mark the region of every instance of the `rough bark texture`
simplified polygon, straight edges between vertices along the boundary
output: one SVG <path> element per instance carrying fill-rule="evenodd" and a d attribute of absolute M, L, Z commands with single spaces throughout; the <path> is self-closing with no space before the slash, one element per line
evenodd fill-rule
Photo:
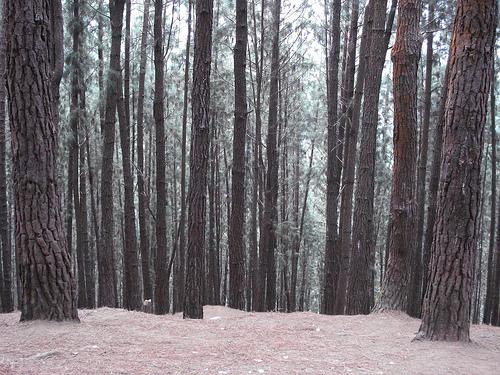
<path fill-rule="evenodd" d="M 373 2 L 373 24 L 371 34 L 370 59 L 367 67 L 364 88 L 364 96 L 361 127 L 361 139 L 359 161 L 359 167 L 357 173 L 357 187 L 355 192 L 353 222 L 352 246 L 351 251 L 352 260 L 350 266 L 353 272 L 349 280 L 349 309 L 350 313 L 359 313 L 368 314 L 373 304 L 373 271 L 375 254 L 374 233 L 374 182 L 376 139 L 378 116 L 378 105 L 382 73 L 387 49 L 387 40 L 385 36 L 386 0 Z"/>
<path fill-rule="evenodd" d="M 428 285 L 424 299 L 422 323 L 417 338 L 432 340 L 469 341 L 470 302 L 472 287 L 475 250 L 481 189 L 480 174 L 483 142 L 483 136 L 491 78 L 491 69 L 494 53 L 495 32 L 497 20 L 497 1 L 460 0 L 458 4 L 450 50 L 448 95 L 446 103 L 441 170 L 438 192 L 437 211 L 431 255 Z"/>
<path fill-rule="evenodd" d="M 246 55 L 248 34 L 247 21 L 247 0 L 236 0 L 236 39 L 234 53 L 235 108 L 234 117 L 232 181 L 232 209 L 229 238 L 229 307 L 241 309 L 245 308 L 244 289 L 244 257 L 245 253 L 244 240 L 245 191 L 245 147 L 247 116 L 246 87 Z"/>
<path fill-rule="evenodd" d="M 201 0 L 196 3 L 196 21 L 194 39 L 193 82 L 192 93 L 192 138 L 190 168 L 190 180 L 188 196 L 188 237 L 184 307 L 183 318 L 203 319 L 202 293 L 203 261 L 205 242 L 206 201 L 208 162 L 210 139 L 210 118 L 209 114 L 210 92 L 210 81 L 212 38 L 213 8 L 213 0 Z"/>
<path fill-rule="evenodd" d="M 150 267 L 150 249 L 148 227 L 146 212 L 145 172 L 144 163 L 144 106 L 145 84 L 147 49 L 147 45 L 149 29 L 149 18 L 150 0 L 145 0 L 143 14 L 143 24 L 141 37 L 138 96 L 137 107 L 137 165 L 138 171 L 137 173 L 139 214 L 139 229 L 143 284 L 143 293 L 144 299 L 152 299 L 152 283 Z"/>
<path fill-rule="evenodd" d="M 416 317 L 420 317 L 422 294 L 422 248 L 424 228 L 424 222 L 426 190 L 426 183 L 428 152 L 429 130 L 431 113 L 431 109 L 433 57 L 433 27 L 435 27 L 434 18 L 434 0 L 431 0 L 429 4 L 428 15 L 427 19 L 430 30 L 427 31 L 426 44 L 426 58 L 425 77 L 424 100 L 424 109 L 420 139 L 419 156 L 417 175 L 416 199 L 417 209 L 417 225 L 416 244 L 412 255 L 408 293 L 407 313 L 411 316 Z"/>
<path fill-rule="evenodd" d="M 1 273 L 0 278 L 1 304 L 3 312 L 9 312 L 13 311 L 14 307 L 12 291 L 12 252 L 9 237 L 9 228 L 7 198 L 6 154 L 6 114 L 5 110 L 6 92 L 6 67 L 5 40 L 4 19 L 5 7 L 0 15 L 0 244 L 2 264 L 0 266 Z"/>
<path fill-rule="evenodd" d="M 265 194 L 265 205 L 263 219 L 263 246 L 265 253 L 261 255 L 265 258 L 265 268 L 266 272 L 265 283 L 265 304 L 267 311 L 274 311 L 276 303 L 276 266 L 275 261 L 276 239 L 277 209 L 278 187 L 278 172 L 279 166 L 277 146 L 278 110 L 279 53 L 279 39 L 281 4 L 281 0 L 274 0 L 272 33 L 273 37 L 272 43 L 271 66 L 269 109 L 267 143 L 267 168 Z"/>
<path fill-rule="evenodd" d="M 339 84 L 338 80 L 340 43 L 340 24 L 341 0 L 334 0 L 332 4 L 330 47 L 328 58 L 327 103 L 328 112 L 327 147 L 327 173 L 326 220 L 326 236 L 324 262 L 324 281 L 322 295 L 321 312 L 325 314 L 334 314 L 334 308 L 338 274 L 338 264 L 340 260 L 339 254 L 335 252 L 335 243 L 337 235 L 337 213 L 339 185 L 336 179 L 336 169 L 340 166 L 337 162 L 337 148 L 338 94 Z"/>
<path fill-rule="evenodd" d="M 63 220 L 57 183 L 57 155 L 58 133 L 57 115 L 58 105 L 57 101 L 62 68 L 61 46 L 62 38 L 62 16 L 61 3 L 57 0 L 49 2 L 28 2 L 12 0 L 6 4 L 7 67 L 9 106 L 11 120 L 14 198 L 16 210 L 15 220 L 16 244 L 19 256 L 19 269 L 22 291 L 20 300 L 21 321 L 37 319 L 78 321 L 76 287 L 69 254 L 64 236 Z"/>
<path fill-rule="evenodd" d="M 153 112 L 155 122 L 156 148 L 156 248 L 155 271 L 154 306 L 154 310 L 156 314 L 164 314 L 169 312 L 167 268 L 167 256 L 166 209 L 165 150 L 164 99 L 164 61 L 163 38 L 163 24 L 162 20 L 163 4 L 162 0 L 155 0 L 154 27 L 154 55 L 155 77 L 155 92 Z"/>
<path fill-rule="evenodd" d="M 388 264 L 385 273 L 379 301 L 376 307 L 378 311 L 387 310 L 395 310 L 406 311 L 406 306 L 409 269 L 411 257 L 415 243 L 416 208 L 415 195 L 415 182 L 417 163 L 417 73 L 420 56 L 420 49 L 419 26 L 421 9 L 420 0 L 398 0 L 398 23 L 395 43 L 392 49 L 394 105 L 394 157 L 390 213 L 391 217 L 391 227 Z"/>

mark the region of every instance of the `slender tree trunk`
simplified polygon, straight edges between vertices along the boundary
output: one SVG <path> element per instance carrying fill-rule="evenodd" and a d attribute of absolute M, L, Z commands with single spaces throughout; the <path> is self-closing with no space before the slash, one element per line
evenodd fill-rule
<path fill-rule="evenodd" d="M 367 79 L 364 85 L 364 96 L 362 117 L 361 140 L 357 181 L 354 203 L 352 243 L 351 253 L 352 257 L 351 267 L 352 271 L 349 282 L 350 302 L 349 312 L 368 314 L 373 304 L 373 271 L 375 255 L 374 232 L 374 183 L 376 138 L 378 119 L 378 106 L 382 72 L 384 64 L 388 40 L 385 36 L 386 0 L 373 2 L 373 23 L 371 35 L 370 57 L 366 72 Z"/>
<path fill-rule="evenodd" d="M 6 152 L 6 113 L 5 109 L 6 95 L 6 57 L 5 42 L 7 35 L 4 28 L 5 1 L 0 20 L 0 243 L 2 263 L 0 266 L 3 272 L 0 276 L 0 280 L 2 280 L 1 290 L 2 312 L 10 312 L 14 310 L 14 305 L 12 291 L 12 250 L 10 244 L 10 234 L 8 218 L 9 216 L 7 200 Z"/>
<path fill-rule="evenodd" d="M 326 218 L 326 235 L 324 265 L 324 281 L 322 293 L 321 312 L 325 314 L 333 314 L 334 310 L 335 298 L 337 286 L 338 272 L 335 272 L 340 260 L 339 254 L 335 252 L 335 245 L 337 234 L 337 213 L 339 185 L 336 179 L 336 172 L 335 168 L 340 166 L 337 162 L 337 148 L 338 144 L 337 135 L 337 128 L 338 115 L 337 111 L 338 103 L 338 84 L 340 40 L 340 24 L 341 4 L 341 0 L 333 0 L 332 5 L 331 32 L 331 43 L 328 57 L 327 104 L 328 111 L 327 148 L 327 171 Z"/>
<path fill-rule="evenodd" d="M 483 136 L 491 78 L 497 19 L 497 1 L 460 0 L 458 4 L 451 45 L 449 66 L 450 74 L 444 121 L 443 153 L 438 193 L 436 221 L 432 246 L 428 285 L 424 299 L 422 323 L 417 338 L 430 340 L 469 341 L 469 318 L 471 291 L 479 208 L 481 167 Z"/>
<path fill-rule="evenodd" d="M 229 241 L 229 307 L 240 309 L 245 309 L 244 292 L 245 288 L 244 277 L 244 257 L 245 253 L 244 240 L 245 189 L 245 147 L 247 116 L 246 87 L 246 55 L 248 34 L 247 21 L 247 0 L 236 0 L 236 39 L 234 53 L 235 108 L 234 117 L 233 148 L 232 187 L 232 220 L 230 224 Z"/>
<path fill-rule="evenodd" d="M 210 136 L 210 118 L 209 114 L 210 92 L 210 71 L 212 40 L 213 0 L 201 0 L 196 3 L 196 23 L 194 41 L 193 81 L 192 96 L 192 126 L 193 130 L 192 139 L 190 169 L 190 180 L 188 198 L 189 213 L 188 218 L 188 240 L 184 308 L 183 318 L 190 318 L 199 319 L 203 318 L 202 294 L 203 260 L 205 236 L 206 208 L 205 194 L 207 187 L 207 177 Z"/>
<path fill-rule="evenodd" d="M 154 115 L 156 136 L 156 246 L 155 271 L 154 306 L 154 310 L 156 314 L 166 314 L 169 310 L 168 290 L 167 267 L 167 259 L 166 210 L 166 188 L 165 165 L 165 140 L 164 109 L 164 59 L 163 36 L 163 23 L 162 18 L 163 4 L 163 0 L 155 0 L 154 27 L 154 55 L 155 77 Z"/>
<path fill-rule="evenodd" d="M 121 71 L 120 55 L 122 34 L 123 14 L 125 0 L 110 0 L 109 5 L 111 20 L 112 37 L 111 41 L 110 58 L 106 92 L 105 119 L 103 134 L 103 145 L 101 177 L 101 244 L 98 250 L 99 282 L 99 306 L 115 307 L 117 303 L 117 281 L 114 244 L 113 171 L 113 161 L 115 138 L 115 122 L 116 110 L 119 92 L 118 87 Z"/>
<path fill-rule="evenodd" d="M 357 134 L 359 126 L 359 119 L 355 130 L 351 128 L 351 122 L 353 111 L 353 102 L 355 78 L 356 46 L 358 26 L 359 0 L 352 0 L 348 41 L 347 46 L 347 57 L 345 69 L 343 74 L 344 78 L 344 96 L 342 99 L 342 111 L 341 126 L 345 132 L 343 149 L 342 166 L 343 171 L 341 189 L 341 207 L 339 223 L 338 249 L 339 257 L 339 273 L 335 304 L 335 312 L 338 314 L 344 314 L 346 305 L 346 291 L 349 272 L 350 242 L 350 236 L 352 213 L 352 185 L 354 184 L 347 179 L 354 179 L 354 163 L 356 144 L 351 148 L 351 142 L 357 142 Z M 347 196 L 343 195 L 347 184 L 351 184 Z M 349 157 L 352 161 L 351 170 L 346 169 L 347 164 L 350 162 Z M 344 199 L 348 199 L 350 203 L 346 205 Z M 362 66 L 363 70 L 361 75 L 364 75 L 365 66 Z M 337 175 L 340 180 L 340 167 Z M 344 246 L 343 241 L 346 241 L 348 246 Z M 346 222 L 347 218 L 349 221 L 348 225 Z M 349 228 L 345 228 L 347 224 Z"/>
<path fill-rule="evenodd" d="M 267 170 L 265 196 L 265 203 L 263 223 L 264 236 L 263 239 L 263 245 L 265 249 L 266 265 L 266 282 L 265 286 L 266 294 L 266 307 L 267 311 L 274 311 L 276 303 L 276 267 L 275 260 L 276 238 L 277 210 L 278 184 L 278 154 L 276 145 L 277 139 L 278 113 L 278 89 L 279 67 L 279 39 L 281 4 L 281 0 L 274 0 L 272 32 L 273 32 L 270 89 L 267 143 Z"/>
<path fill-rule="evenodd" d="M 118 93 L 119 97 L 117 106 L 120 140 L 122 156 L 122 163 L 124 187 L 124 250 L 124 283 L 123 304 L 126 309 L 133 310 L 141 310 L 143 305 L 137 246 L 134 194 L 134 184 L 132 170 L 130 132 L 130 107 L 129 109 L 130 95 L 129 83 L 130 79 L 130 17 L 131 7 L 130 0 L 126 0 L 126 36 L 125 40 L 124 81 L 125 86 L 123 92 L 121 76 L 120 74 L 118 85 Z"/>
<path fill-rule="evenodd" d="M 419 162 L 417 174 L 417 191 L 416 195 L 417 213 L 417 231 L 416 244 L 412 255 L 408 293 L 408 300 L 407 311 L 411 317 L 419 317 L 421 312 L 422 290 L 422 248 L 424 229 L 424 217 L 425 211 L 426 189 L 425 185 L 427 172 L 429 129 L 432 103 L 431 104 L 432 88 L 433 50 L 433 42 L 434 14 L 435 0 L 430 0 L 428 14 L 428 26 L 431 30 L 427 30 L 426 45 L 426 64 L 424 98 L 424 110 L 422 124 Z"/>
<path fill-rule="evenodd" d="M 390 214 L 392 218 L 389 249 L 389 258 L 381 289 L 381 296 L 376 308 L 378 311 L 391 310 L 405 311 L 408 291 L 408 277 L 411 258 L 415 244 L 416 207 L 415 196 L 415 182 L 417 163 L 417 84 L 418 63 L 420 58 L 420 45 L 419 28 L 421 5 L 419 0 L 398 0 L 398 24 L 395 43 L 392 49 L 394 104 L 394 157 Z"/>
<path fill-rule="evenodd" d="M 371 40 L 371 32 L 373 21 L 373 1 L 370 1 L 365 8 L 365 12 L 359 54 L 360 58 L 354 91 L 354 95 L 351 113 L 349 114 L 350 124 L 347 141 L 346 149 L 344 172 L 342 178 L 342 185 L 340 217 L 340 250 L 342 254 L 349 254 L 351 250 L 354 181 L 356 160 L 356 153 L 361 113 L 361 108 L 365 79 L 365 73 L 369 63 Z M 359 253 L 353 252 L 350 262 L 351 264 L 348 277 L 348 285 L 346 309 L 346 314 L 357 314 L 362 313 L 367 314 L 369 311 L 369 306 L 363 305 L 357 290 L 355 289 L 358 276 L 356 266 L 360 260 Z"/>
<path fill-rule="evenodd" d="M 179 253 L 178 262 L 178 274 L 177 278 L 178 282 L 176 285 L 177 302 L 174 307 L 175 311 L 182 311 L 183 307 L 184 299 L 185 261 L 185 252 L 186 242 L 185 238 L 186 204 L 186 161 L 187 149 L 186 145 L 187 137 L 187 119 L 188 115 L 189 89 L 189 69 L 191 38 L 191 34 L 192 2 L 189 0 L 188 9 L 188 31 L 186 45 L 184 72 L 183 105 L 182 130 L 181 161 L 181 210 L 179 222 L 179 244 L 178 249 Z"/>
<path fill-rule="evenodd" d="M 40 319 L 49 320 L 67 320 L 78 321 L 76 286 L 71 264 L 71 258 L 64 237 L 63 220 L 57 183 L 57 160 L 58 126 L 57 119 L 59 87 L 62 69 L 62 7 L 59 1 L 39 4 L 39 9 L 32 3 L 17 0 L 7 1 L 5 12 L 7 44 L 7 76 L 12 137 L 14 198 L 16 211 L 16 246 L 18 250 L 20 278 L 22 284 L 21 307 L 21 321 Z M 30 54 L 20 53 L 31 50 Z"/>
<path fill-rule="evenodd" d="M 140 245 L 142 268 L 144 299 L 152 299 L 152 285 L 150 265 L 150 249 L 146 208 L 145 176 L 144 157 L 144 108 L 145 86 L 145 78 L 147 66 L 147 50 L 149 27 L 149 22 L 150 0 L 145 0 L 143 14 L 143 24 L 141 38 L 140 56 L 139 79 L 137 110 L 137 153 L 138 177 L 139 223 Z"/>

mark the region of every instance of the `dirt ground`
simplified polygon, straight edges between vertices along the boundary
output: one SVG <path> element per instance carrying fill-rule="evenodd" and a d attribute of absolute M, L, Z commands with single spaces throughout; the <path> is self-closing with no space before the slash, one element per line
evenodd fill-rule
<path fill-rule="evenodd" d="M 183 320 L 181 315 L 160 316 L 117 309 L 79 310 L 81 324 L 40 322 L 19 323 L 19 313 L 0 314 L 0 374 L 183 374 L 475 374 L 500 374 L 500 328 L 474 326 L 471 333 L 473 344 L 422 342 L 411 342 L 419 326 L 419 321 L 400 314 L 378 314 L 366 316 L 325 316 L 312 313 L 246 313 L 222 307 L 207 306 L 204 320 Z"/>

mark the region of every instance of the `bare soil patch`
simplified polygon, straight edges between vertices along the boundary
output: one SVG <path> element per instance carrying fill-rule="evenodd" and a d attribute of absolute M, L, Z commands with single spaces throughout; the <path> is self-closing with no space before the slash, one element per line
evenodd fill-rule
<path fill-rule="evenodd" d="M 471 333 L 473 344 L 453 343 L 411 342 L 419 328 L 419 321 L 402 314 L 377 314 L 366 316 L 325 316 L 312 313 L 248 313 L 217 306 L 206 306 L 204 320 L 183 320 L 181 314 L 161 316 L 115 309 L 79 310 L 81 324 L 40 322 L 19 323 L 19 313 L 0 315 L 0 374 L 194 374 L 476 374 L 500 374 L 500 328 L 485 326 L 474 326 Z"/>

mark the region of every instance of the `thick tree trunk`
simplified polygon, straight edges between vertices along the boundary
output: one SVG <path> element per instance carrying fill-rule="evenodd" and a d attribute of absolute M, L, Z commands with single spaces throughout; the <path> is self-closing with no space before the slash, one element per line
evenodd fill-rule
<path fill-rule="evenodd" d="M 449 67 L 449 80 L 444 123 L 443 150 L 438 195 L 436 221 L 432 246 L 428 285 L 424 299 L 422 323 L 417 338 L 432 340 L 469 341 L 470 302 L 473 277 L 473 263 L 475 252 L 479 208 L 482 147 L 493 61 L 497 15 L 497 1 L 460 0 L 458 4 L 451 45 Z"/>
<path fill-rule="evenodd" d="M 192 92 L 192 139 L 190 167 L 190 180 L 188 198 L 188 239 L 184 307 L 183 318 L 190 318 L 199 319 L 203 318 L 202 294 L 203 258 L 205 244 L 206 200 L 207 178 L 210 137 L 210 82 L 213 10 L 213 0 L 201 0 L 196 3 L 196 22 L 194 40 L 193 83 Z"/>
<path fill-rule="evenodd" d="M 115 307 L 117 303 L 117 281 L 114 244 L 114 223 L 113 180 L 113 162 L 115 139 L 115 119 L 118 96 L 118 84 L 121 69 L 120 56 L 122 34 L 123 14 L 125 0 L 110 0 L 109 5 L 111 20 L 112 37 L 111 42 L 109 69 L 108 74 L 105 105 L 105 120 L 103 132 L 103 144 L 101 178 L 101 239 L 98 251 L 99 281 L 99 306 Z"/>
<path fill-rule="evenodd" d="M 149 27 L 149 16 L 150 0 L 145 0 L 143 14 L 143 24 L 141 38 L 139 76 L 138 98 L 137 105 L 137 153 L 138 177 L 139 223 L 140 245 L 142 268 L 143 285 L 144 299 L 152 299 L 152 285 L 150 265 L 150 250 L 148 226 L 146 211 L 145 173 L 144 162 L 144 108 L 145 86 L 145 79 L 147 64 L 147 50 Z"/>
<path fill-rule="evenodd" d="M 155 92 L 153 113 L 155 122 L 156 146 L 156 247 L 155 270 L 154 308 L 155 314 L 166 314 L 169 310 L 167 268 L 167 258 L 166 209 L 166 188 L 165 165 L 165 140 L 164 109 L 164 58 L 162 17 L 163 5 L 163 0 L 155 0 L 154 27 L 154 55 L 155 77 Z"/>
<path fill-rule="evenodd" d="M 21 321 L 38 319 L 78 321 L 76 287 L 69 254 L 64 236 L 63 220 L 57 183 L 57 160 L 58 128 L 56 111 L 58 111 L 58 90 L 62 68 L 62 11 L 60 2 L 42 3 L 38 9 L 30 2 L 13 0 L 7 2 L 6 11 L 7 60 L 9 104 L 12 138 L 14 196 L 16 212 L 16 246 L 18 250 L 20 278 L 22 284 L 21 307 Z M 21 51 L 32 51 L 28 55 Z"/>
<path fill-rule="evenodd" d="M 394 157 L 390 214 L 392 219 L 389 248 L 389 258 L 382 285 L 380 299 L 376 307 L 377 311 L 392 310 L 406 311 L 406 307 L 409 268 L 411 257 L 415 243 L 416 205 L 415 198 L 415 182 L 417 163 L 417 76 L 420 55 L 419 23 L 420 21 L 421 5 L 419 0 L 398 0 L 398 23 L 395 43 L 392 49 L 394 105 Z"/>
<path fill-rule="evenodd" d="M 0 266 L 1 273 L 0 278 L 2 282 L 0 290 L 1 290 L 2 312 L 12 312 L 14 308 L 12 290 L 12 252 L 9 238 L 10 234 L 8 218 L 7 191 L 6 160 L 6 113 L 5 109 L 6 97 L 6 65 L 5 42 L 6 38 L 4 20 L 5 8 L 3 8 L 0 23 L 0 244 L 2 263 Z"/>
<path fill-rule="evenodd" d="M 367 79 L 364 85 L 364 99 L 363 104 L 359 166 L 357 173 L 357 186 L 355 194 L 354 205 L 352 243 L 351 254 L 352 258 L 351 267 L 353 271 L 349 280 L 350 304 L 349 313 L 359 313 L 368 314 L 373 304 L 373 272 L 375 256 L 374 229 L 374 183 L 376 139 L 378 120 L 378 106 L 382 72 L 385 60 L 388 40 L 385 36 L 386 0 L 373 2 L 373 23 L 371 35 L 370 57 L 366 72 Z"/>
<path fill-rule="evenodd" d="M 417 215 L 417 225 L 416 244 L 412 255 L 408 293 L 408 298 L 407 311 L 410 316 L 419 317 L 421 311 L 422 289 L 422 248 L 424 229 L 424 222 L 426 190 L 426 179 L 427 171 L 428 151 L 429 129 L 431 113 L 431 109 L 433 57 L 433 43 L 434 11 L 434 0 L 430 0 L 429 4 L 428 17 L 428 26 L 431 30 L 427 30 L 426 45 L 426 55 L 424 101 L 424 110 L 422 122 L 421 137 L 419 152 L 419 159 L 417 175 L 417 189 L 416 193 Z"/>
<path fill-rule="evenodd" d="M 340 43 L 340 24 L 341 4 L 341 0 L 333 0 L 332 5 L 330 48 L 328 57 L 327 104 L 328 111 L 327 148 L 327 170 L 326 217 L 326 236 L 324 262 L 324 280 L 321 305 L 321 312 L 325 314 L 334 314 L 334 308 L 340 258 L 340 254 L 335 251 L 335 245 L 337 234 L 337 210 L 338 204 L 339 182 L 336 178 L 337 170 L 341 165 L 337 162 L 337 148 L 339 145 L 337 137 L 338 105 L 338 96 L 339 84 L 338 80 Z"/>
<path fill-rule="evenodd" d="M 232 211 L 229 236 L 229 307 L 240 309 L 244 309 L 245 305 L 244 292 L 244 258 L 245 254 L 244 239 L 245 190 L 245 147 L 247 116 L 246 87 L 246 55 L 248 34 L 247 23 L 247 0 L 236 0 L 236 39 L 234 53 L 235 108 L 234 117 L 233 148 L 232 185 Z"/>

